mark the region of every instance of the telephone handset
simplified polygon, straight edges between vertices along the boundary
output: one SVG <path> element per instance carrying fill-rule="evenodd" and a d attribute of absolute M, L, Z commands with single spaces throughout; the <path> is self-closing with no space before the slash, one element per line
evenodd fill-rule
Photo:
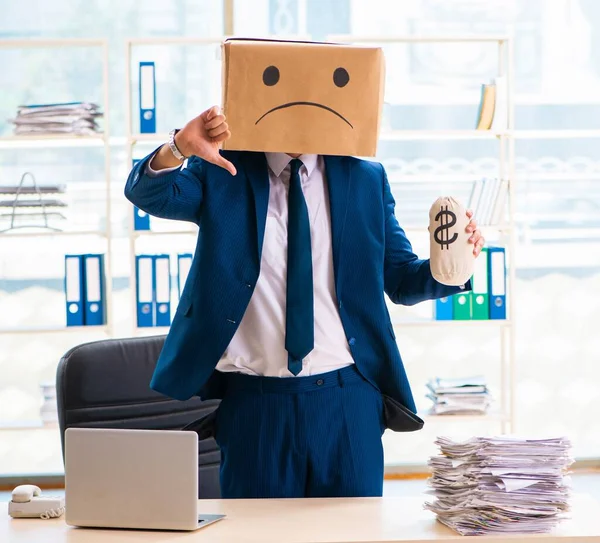
<path fill-rule="evenodd" d="M 46 519 L 59 517 L 64 513 L 65 509 L 64 498 L 55 496 L 44 496 L 40 488 L 34 485 L 20 485 L 13 490 L 11 500 L 9 503 L 9 515 L 14 518 L 41 518 Z"/>

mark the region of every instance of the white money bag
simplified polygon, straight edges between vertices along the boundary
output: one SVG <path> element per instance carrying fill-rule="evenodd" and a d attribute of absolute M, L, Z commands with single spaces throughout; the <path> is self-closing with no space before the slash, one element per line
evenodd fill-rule
<path fill-rule="evenodd" d="M 473 274 L 475 257 L 473 253 L 474 245 L 467 241 L 472 234 L 465 231 L 469 221 L 465 208 L 459 201 L 452 197 L 440 197 L 435 201 L 430 210 L 429 216 L 430 220 L 428 229 L 430 233 L 430 265 L 432 275 L 439 283 L 450 286 L 460 286 L 465 284 Z"/>

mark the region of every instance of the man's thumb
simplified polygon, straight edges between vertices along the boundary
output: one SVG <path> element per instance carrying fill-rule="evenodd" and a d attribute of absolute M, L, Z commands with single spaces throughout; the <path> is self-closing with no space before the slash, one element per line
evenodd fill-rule
<path fill-rule="evenodd" d="M 235 166 L 231 162 L 227 160 L 218 153 L 215 157 L 214 163 L 219 166 L 227 170 L 234 177 L 237 173 Z"/>

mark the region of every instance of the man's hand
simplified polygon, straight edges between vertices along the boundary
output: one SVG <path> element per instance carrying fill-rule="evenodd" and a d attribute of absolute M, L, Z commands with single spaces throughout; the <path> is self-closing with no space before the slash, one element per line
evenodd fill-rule
<path fill-rule="evenodd" d="M 220 155 L 219 150 L 223 142 L 231 136 L 225 117 L 218 106 L 213 106 L 186 124 L 175 136 L 175 144 L 183 155 L 188 157 L 193 155 L 228 170 L 232 175 L 236 175 L 236 170 L 233 164 Z M 164 145 L 153 159 L 151 166 L 155 169 L 161 169 L 176 166 L 180 164 L 171 152 L 168 145 Z"/>
<path fill-rule="evenodd" d="M 481 232 L 477 227 L 477 223 L 475 219 L 473 219 L 473 210 L 467 210 L 466 212 L 467 216 L 470 220 L 466 228 L 466 233 L 472 233 L 468 241 L 474 245 L 473 254 L 477 257 L 480 253 L 485 243 L 485 240 Z"/>

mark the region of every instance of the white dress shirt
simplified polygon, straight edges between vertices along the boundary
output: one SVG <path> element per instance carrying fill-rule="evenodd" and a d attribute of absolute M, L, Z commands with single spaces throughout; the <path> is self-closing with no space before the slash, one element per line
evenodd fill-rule
<path fill-rule="evenodd" d="M 253 375 L 281 377 L 294 377 L 287 367 L 288 357 L 285 347 L 285 326 L 286 302 L 288 194 L 291 156 L 283 153 L 266 153 L 269 170 L 269 199 L 259 277 L 249 304 L 236 332 L 217 366 L 217 370 L 225 372 L 238 372 Z M 308 376 L 335 370 L 354 363 L 339 315 L 334 285 L 330 208 L 323 157 L 316 155 L 301 155 L 300 159 L 303 163 L 300 172 L 303 192 L 309 213 L 313 269 L 314 309 L 314 348 L 303 360 L 303 369 L 297 376 Z M 148 162 L 147 174 L 154 176 L 172 169 L 156 172 L 151 169 Z"/>

